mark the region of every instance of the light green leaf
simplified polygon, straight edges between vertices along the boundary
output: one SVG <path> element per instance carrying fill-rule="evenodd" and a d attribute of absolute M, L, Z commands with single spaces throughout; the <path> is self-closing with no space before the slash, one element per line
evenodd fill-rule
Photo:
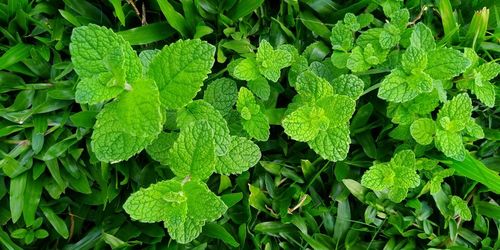
<path fill-rule="evenodd" d="M 201 88 L 214 63 L 214 59 L 215 47 L 204 41 L 197 39 L 192 40 L 180 40 L 163 48 L 154 58 L 149 67 L 148 75 L 154 79 L 160 92 L 160 99 L 163 107 L 173 109 L 181 108 L 190 102 Z"/>
<path fill-rule="evenodd" d="M 274 82 L 278 80 L 281 74 L 281 69 L 290 66 L 292 61 L 292 55 L 287 51 L 278 49 L 274 50 L 270 43 L 266 40 L 262 40 L 259 45 L 258 50 L 256 54 L 256 59 L 260 73 L 268 79 Z"/>
<path fill-rule="evenodd" d="M 336 77 L 335 73 L 336 69 L 333 66 L 332 62 L 330 61 L 325 61 L 321 62 L 315 61 L 309 65 L 309 69 L 316 75 L 326 80 L 331 83 L 335 78 Z"/>
<path fill-rule="evenodd" d="M 395 69 L 388 75 L 384 78 L 379 89 L 378 93 L 378 97 L 385 100 L 393 102 L 406 102 L 411 100 L 415 98 L 419 93 L 427 92 L 432 90 L 432 79 L 422 73 L 422 75 L 409 75 L 405 74 L 403 70 L 399 69 Z"/>
<path fill-rule="evenodd" d="M 349 27 L 350 30 L 354 32 L 359 30 L 361 27 L 361 26 L 358 22 L 357 16 L 352 13 L 346 13 L 343 20 L 345 25 Z"/>
<path fill-rule="evenodd" d="M 163 165 L 167 165 L 168 163 L 168 152 L 169 150 L 177 139 L 178 137 L 178 133 L 172 132 L 169 133 L 163 132 L 159 134 L 159 135 L 150 145 L 146 147 L 146 151 L 154 160 L 159 162 Z"/>
<path fill-rule="evenodd" d="M 259 147 L 247 138 L 233 136 L 231 139 L 231 144 L 226 154 L 217 158 L 217 162 L 215 167 L 215 171 L 220 174 L 228 175 L 229 174 L 239 174 L 247 170 L 257 164 L 261 157 L 261 153 Z"/>
<path fill-rule="evenodd" d="M 433 137 L 436 131 L 436 127 L 435 123 L 432 119 L 426 118 L 421 118 L 413 122 L 410 128 L 410 132 L 412 136 L 417 142 L 418 143 L 422 145 L 426 145 L 430 144 L 433 140 Z"/>
<path fill-rule="evenodd" d="M 472 215 L 470 210 L 468 206 L 466 201 L 457 196 L 452 196 L 451 199 L 450 203 L 450 207 L 455 211 L 455 215 L 457 215 L 461 217 L 464 221 L 469 221 L 472 219 Z"/>
<path fill-rule="evenodd" d="M 363 51 L 361 47 L 357 46 L 352 51 L 347 60 L 346 67 L 352 71 L 353 72 L 360 72 L 368 70 L 371 66 L 367 61 L 366 63 Z"/>
<path fill-rule="evenodd" d="M 267 80 L 263 77 L 256 78 L 258 79 L 248 81 L 247 85 L 250 90 L 257 96 L 261 99 L 265 101 L 268 100 L 271 91 L 270 86 Z"/>
<path fill-rule="evenodd" d="M 106 104 L 104 108 L 97 116 L 91 143 L 93 151 L 98 159 L 105 162 L 113 162 L 126 160 L 143 149 L 153 141 L 161 131 L 163 120 L 160 107 L 159 96 L 156 86 L 152 80 L 145 79 L 134 82 L 131 90 L 123 92 L 114 102 Z"/>
<path fill-rule="evenodd" d="M 454 172 L 454 169 L 450 168 L 449 169 L 445 169 L 433 174 L 433 175 L 432 179 L 428 182 L 428 184 L 430 188 L 430 192 L 431 194 L 435 194 L 441 190 L 441 185 L 445 178 L 452 176 Z"/>
<path fill-rule="evenodd" d="M 438 129 L 436 132 L 435 144 L 437 149 L 444 153 L 448 157 L 452 158 L 458 161 L 464 160 L 466 151 L 462 141 L 462 137 L 460 134 L 448 131 Z"/>
<path fill-rule="evenodd" d="M 416 171 L 416 165 L 415 154 L 410 150 L 402 150 L 394 155 L 394 156 L 389 163 L 376 164 L 363 174 L 361 182 L 362 185 L 376 191 L 388 190 L 389 199 L 397 203 L 401 202 L 407 195 L 408 189 L 417 187 L 420 183 L 420 178 Z"/>
<path fill-rule="evenodd" d="M 308 70 L 304 72 L 298 76 L 295 88 L 302 99 L 307 102 L 315 102 L 325 97 L 333 95 L 333 89 L 329 82 L 324 79 L 315 75 L 315 74 Z"/>
<path fill-rule="evenodd" d="M 482 127 L 478 124 L 471 118 L 470 118 L 468 123 L 466 125 L 465 129 L 468 135 L 469 135 L 475 138 L 476 139 L 480 139 L 484 138 L 484 133 Z"/>
<path fill-rule="evenodd" d="M 209 190 L 205 183 L 195 180 L 186 182 L 174 179 L 172 180 L 162 181 L 152 185 L 145 189 L 141 189 L 130 196 L 123 206 L 126 212 L 130 215 L 132 219 L 150 223 L 155 222 L 163 221 L 171 237 L 179 243 L 184 244 L 194 240 L 201 233 L 203 225 L 207 222 L 214 221 L 224 214 L 227 209 L 227 207 L 222 200 Z"/>
<path fill-rule="evenodd" d="M 102 72 L 104 73 L 97 74 L 91 77 L 81 79 L 76 88 L 75 97 L 75 101 L 78 103 L 87 103 L 91 105 L 110 100 L 118 96 L 122 92 L 124 91 L 124 87 L 125 79 L 118 79 L 114 77 L 112 73 L 108 72 Z"/>
<path fill-rule="evenodd" d="M 496 93 L 495 92 L 495 87 L 492 83 L 488 82 L 482 82 L 482 86 L 475 84 L 474 85 L 472 89 L 472 91 L 481 102 L 485 105 L 491 108 L 495 106 Z"/>
<path fill-rule="evenodd" d="M 412 46 L 411 46 L 403 53 L 401 62 L 402 66 L 406 73 L 410 74 L 413 72 L 419 72 L 425 69 L 427 65 L 427 53 L 422 49 Z"/>
<path fill-rule="evenodd" d="M 203 99 L 212 105 L 216 109 L 224 116 L 227 115 L 232 108 L 235 103 L 236 103 L 238 92 L 236 84 L 232 79 L 226 78 L 220 78 L 211 82 L 208 86 L 204 93 Z"/>
<path fill-rule="evenodd" d="M 353 32 L 348 25 L 345 24 L 341 22 L 337 22 L 333 27 L 331 32 L 330 41 L 331 41 L 333 50 L 341 50 L 346 52 L 351 50 L 353 46 L 354 41 L 354 37 Z"/>
<path fill-rule="evenodd" d="M 489 81 L 496 77 L 499 73 L 500 75 L 500 64 L 494 62 L 491 62 L 480 65 L 476 70 L 476 71 L 482 75 L 482 80 L 485 81 Z"/>
<path fill-rule="evenodd" d="M 363 92 L 364 88 L 364 82 L 360 78 L 355 75 L 349 74 L 343 74 L 336 78 L 332 81 L 333 92 L 336 94 L 345 95 L 350 97 L 356 100 L 360 97 Z"/>
<path fill-rule="evenodd" d="M 472 113 L 472 102 L 470 98 L 466 93 L 462 93 L 457 95 L 451 100 L 445 103 L 438 113 L 438 120 L 442 126 L 443 124 L 443 119 L 448 118 L 450 123 L 451 123 L 449 127 L 453 127 L 455 131 L 460 131 L 465 128 L 465 126 L 469 120 Z"/>
<path fill-rule="evenodd" d="M 197 100 L 190 103 L 183 108 L 178 111 L 177 116 L 177 125 L 182 129 L 187 126 L 191 123 L 198 121 L 207 121 L 210 127 L 214 131 L 215 141 L 215 146 L 216 154 L 220 156 L 226 153 L 231 142 L 230 141 L 231 138 L 227 122 L 219 112 L 207 102 L 203 100 Z"/>
<path fill-rule="evenodd" d="M 435 49 L 436 45 L 432 32 L 426 25 L 422 23 L 417 23 L 419 24 L 416 24 L 414 29 L 411 35 L 410 40 L 411 45 L 424 51 L 430 51 Z"/>
<path fill-rule="evenodd" d="M 234 77 L 239 78 L 237 79 L 248 81 L 257 79 L 260 75 L 259 69 L 255 58 L 246 58 L 240 61 L 235 67 L 233 73 Z"/>
<path fill-rule="evenodd" d="M 140 60 L 142 65 L 143 71 L 144 75 L 145 74 L 148 72 L 149 68 L 149 66 L 154 57 L 161 51 L 157 49 L 152 49 L 154 50 L 144 50 L 140 52 L 139 57 Z"/>
<path fill-rule="evenodd" d="M 183 178 L 187 176 L 203 180 L 209 177 L 215 171 L 215 147 L 214 130 L 207 121 L 198 121 L 190 123 L 182 128 L 177 139 L 169 151 L 167 159 L 170 168 L 176 176 Z"/>
<path fill-rule="evenodd" d="M 425 72 L 430 75 L 433 79 L 446 80 L 450 79 L 456 76 L 465 71 L 470 64 L 470 62 L 462 53 L 457 50 L 450 48 L 439 48 L 427 52 L 428 63 Z"/>
<path fill-rule="evenodd" d="M 82 26 L 74 29 L 71 36 L 70 51 L 74 68 L 80 77 L 87 78 L 106 72 L 110 72 L 114 75 L 124 73 L 128 82 L 132 82 L 142 75 L 142 70 L 140 61 L 137 55 L 128 42 L 116 34 L 110 29 L 92 24 L 86 26 Z"/>
<path fill-rule="evenodd" d="M 331 96 L 325 97 L 318 101 L 317 105 L 323 109 L 327 117 L 330 122 L 330 125 L 343 125 L 348 123 L 353 114 L 355 110 L 355 101 L 349 97 L 344 95 L 338 95 L 336 94 Z"/>
<path fill-rule="evenodd" d="M 255 98 L 251 91 L 241 86 L 238 96 L 237 105 L 237 109 L 243 119 L 241 120 L 244 130 L 252 137 L 258 140 L 262 141 L 266 141 L 269 137 L 270 132 L 269 131 L 270 128 L 268 119 L 260 109 L 260 106 L 256 103 Z"/>
<path fill-rule="evenodd" d="M 328 130 L 323 131 L 319 131 L 318 135 L 312 140 L 308 142 L 310 148 L 314 150 L 318 154 L 325 159 L 332 161 L 340 161 L 345 159 L 349 150 L 349 146 L 351 142 L 349 135 L 349 128 L 347 124 L 336 127 L 329 126 Z"/>
<path fill-rule="evenodd" d="M 318 107 L 306 105 L 304 105 L 295 110 L 284 118 L 282 122 L 282 125 L 286 134 L 290 136 L 293 139 L 297 141 L 307 142 L 315 138 L 318 134 L 320 130 L 324 130 L 328 129 L 329 121 L 325 114 L 324 110 Z"/>

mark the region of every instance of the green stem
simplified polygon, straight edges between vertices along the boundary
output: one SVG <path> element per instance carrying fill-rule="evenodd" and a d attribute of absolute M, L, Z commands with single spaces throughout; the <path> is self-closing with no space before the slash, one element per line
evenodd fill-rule
<path fill-rule="evenodd" d="M 378 84 L 375 84 L 371 86 L 362 93 L 361 96 L 362 96 L 374 90 L 379 88 L 381 85 L 381 83 L 376 83 Z"/>

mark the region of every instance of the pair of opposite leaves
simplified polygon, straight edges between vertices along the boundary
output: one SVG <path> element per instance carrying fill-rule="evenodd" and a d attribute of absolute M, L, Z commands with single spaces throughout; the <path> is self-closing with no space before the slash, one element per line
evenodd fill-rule
<path fill-rule="evenodd" d="M 215 171 L 224 174 L 239 173 L 256 164 L 260 158 L 260 149 L 247 138 L 230 136 L 226 121 L 212 105 L 202 100 L 191 102 L 201 87 L 214 62 L 215 47 L 200 40 L 182 40 L 165 47 L 160 51 L 147 51 L 137 56 L 129 44 L 109 29 L 92 24 L 74 29 L 71 39 L 70 49 L 75 70 L 81 78 L 76 90 L 75 98 L 78 103 L 96 104 L 111 100 L 97 116 L 91 143 L 95 155 L 100 161 L 114 162 L 128 159 L 152 143 L 160 133 L 166 118 L 163 110 L 168 109 L 178 110 L 177 122 L 181 131 L 164 150 L 170 149 L 168 155 L 168 164 L 177 177 L 171 180 L 159 182 L 146 189 L 142 189 L 132 195 L 124 205 L 125 210 L 134 218 L 145 222 L 163 221 L 173 239 L 183 243 L 189 242 L 198 236 L 205 222 L 217 219 L 226 211 L 227 207 L 220 198 L 211 192 L 203 181 Z M 208 210 L 199 207 L 199 200 L 203 200 L 213 208 Z"/>

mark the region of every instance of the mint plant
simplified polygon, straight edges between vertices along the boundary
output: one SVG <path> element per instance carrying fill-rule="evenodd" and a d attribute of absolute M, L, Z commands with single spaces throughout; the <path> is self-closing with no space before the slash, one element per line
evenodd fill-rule
<path fill-rule="evenodd" d="M 181 243 L 189 243 L 201 233 L 203 225 L 222 216 L 228 207 L 221 199 L 209 190 L 204 181 L 215 172 L 226 175 L 240 173 L 257 164 L 261 156 L 260 148 L 248 138 L 232 135 L 225 117 L 232 111 L 237 99 L 237 108 L 241 114 L 243 126 L 250 136 L 259 140 L 267 140 L 269 133 L 269 124 L 251 92 L 242 87 L 238 96 L 234 80 L 221 78 L 212 82 L 204 93 L 206 100 L 192 100 L 200 90 L 214 62 L 215 47 L 200 40 L 180 40 L 159 50 L 144 51 L 138 56 L 128 43 L 109 29 L 92 24 L 74 29 L 70 48 L 75 69 L 80 77 L 76 92 L 78 103 L 91 105 L 105 104 L 97 116 L 91 140 L 91 147 L 98 160 L 111 163 L 126 160 L 145 149 L 154 160 L 168 166 L 176 177 L 170 180 L 162 181 L 133 193 L 122 206 L 133 219 L 148 223 L 163 221 L 171 237 Z M 274 75 L 279 69 L 266 71 L 266 62 L 259 61 L 264 75 Z M 167 123 L 175 125 L 166 131 Z M 174 114 L 174 121 L 166 121 L 173 118 L 167 113 Z M 220 95 L 219 90 L 228 95 Z"/>

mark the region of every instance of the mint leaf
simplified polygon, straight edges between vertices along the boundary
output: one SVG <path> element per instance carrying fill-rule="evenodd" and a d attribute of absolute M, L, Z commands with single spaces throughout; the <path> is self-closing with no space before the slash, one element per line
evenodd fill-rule
<path fill-rule="evenodd" d="M 425 72 L 430 75 L 433 79 L 446 80 L 450 79 L 456 76 L 465 71 L 470 64 L 469 60 L 460 52 L 454 49 L 448 48 L 439 48 L 427 52 L 428 61 L 427 66 Z"/>
<path fill-rule="evenodd" d="M 450 203 L 450 207 L 454 210 L 454 214 L 457 216 L 461 217 L 464 221 L 469 221 L 472 219 L 472 215 L 470 210 L 468 206 L 466 201 L 457 196 L 452 196 L 451 199 Z"/>
<path fill-rule="evenodd" d="M 400 203 L 407 195 L 408 189 L 417 187 L 420 183 L 420 177 L 416 172 L 415 163 L 416 165 L 415 154 L 410 150 L 402 150 L 394 155 L 394 156 L 389 163 L 381 163 L 373 165 L 370 169 L 363 174 L 361 184 L 366 187 L 376 191 L 384 191 L 388 192 L 389 197 L 393 202 Z"/>
<path fill-rule="evenodd" d="M 274 50 L 270 43 L 266 40 L 262 40 L 259 45 L 256 55 L 256 59 L 260 73 L 265 77 L 271 81 L 276 82 L 279 78 L 281 74 L 281 69 L 290 66 L 292 61 L 292 55 L 287 51 L 278 49 Z"/>
<path fill-rule="evenodd" d="M 82 78 L 78 84 L 76 88 L 75 97 L 75 101 L 79 103 L 87 103 L 91 105 L 110 100 L 114 98 L 124 91 L 124 85 L 125 79 L 116 79 L 113 74 L 108 72 L 104 72 L 87 78 Z"/>
<path fill-rule="evenodd" d="M 180 40 L 163 48 L 154 58 L 149 67 L 148 75 L 154 79 L 160 92 L 161 103 L 164 108 L 176 109 L 184 106 L 192 100 L 200 89 L 211 70 L 214 63 L 214 59 L 215 47 L 198 39 L 193 40 Z"/>
<path fill-rule="evenodd" d="M 302 99 L 307 102 L 313 102 L 327 96 L 331 96 L 333 93 L 333 89 L 331 85 L 324 79 L 315 75 L 315 74 L 310 71 L 305 71 L 297 77 L 297 80 L 295 88 Z"/>
<path fill-rule="evenodd" d="M 445 129 L 450 129 L 456 131 L 460 131 L 464 129 L 466 124 L 469 120 L 472 113 L 472 101 L 466 93 L 463 93 L 456 96 L 451 100 L 445 103 L 438 113 L 438 121 L 443 125 L 443 119 L 448 119 L 449 126 L 445 127 Z"/>
<path fill-rule="evenodd" d="M 82 78 L 89 78 L 105 72 L 110 72 L 114 75 L 125 74 L 128 82 L 132 82 L 142 75 L 142 70 L 140 62 L 135 52 L 131 47 L 129 43 L 125 41 L 122 37 L 116 34 L 110 29 L 92 24 L 75 28 L 71 36 L 70 51 L 74 68 L 78 75 Z"/>
<path fill-rule="evenodd" d="M 269 130 L 270 128 L 268 119 L 260 109 L 260 106 L 256 103 L 255 98 L 251 92 L 247 88 L 241 87 L 239 93 L 237 103 L 237 109 L 240 114 L 242 118 L 241 122 L 244 129 L 251 137 L 261 141 L 266 141 L 269 136 Z"/>
<path fill-rule="evenodd" d="M 242 60 L 235 66 L 233 74 L 234 76 L 235 77 L 241 80 L 249 81 L 257 79 L 260 75 L 259 69 L 255 58 L 246 58 Z"/>
<path fill-rule="evenodd" d="M 318 106 L 322 108 L 325 112 L 326 116 L 329 120 L 331 125 L 343 125 L 348 123 L 353 114 L 355 110 L 355 101 L 347 96 L 341 95 L 335 95 L 337 94 L 320 99 L 317 103 Z"/>
<path fill-rule="evenodd" d="M 472 91 L 481 102 L 485 105 L 491 108 L 495 107 L 495 99 L 496 99 L 495 95 L 496 95 L 495 91 L 495 87 L 492 83 L 488 82 L 483 82 L 480 87 L 476 83 L 472 89 Z"/>
<path fill-rule="evenodd" d="M 436 127 L 435 123 L 432 119 L 426 118 L 421 118 L 413 122 L 410 128 L 410 132 L 412 136 L 415 140 L 418 143 L 422 145 L 427 145 L 429 144 L 433 141 L 433 137 L 436 132 Z"/>
<path fill-rule="evenodd" d="M 454 172 L 454 169 L 445 169 L 433 174 L 432 178 L 428 183 L 428 184 L 430 188 L 430 192 L 431 194 L 435 194 L 439 192 L 441 189 L 441 185 L 444 180 L 444 178 L 452 176 Z"/>
<path fill-rule="evenodd" d="M 410 74 L 414 72 L 419 72 L 425 69 L 427 65 L 427 54 L 424 50 L 417 47 L 411 46 L 407 48 L 407 49 L 403 54 L 402 56 L 401 63 L 404 70 L 407 74 Z"/>
<path fill-rule="evenodd" d="M 225 155 L 218 157 L 215 167 L 215 171 L 220 174 L 228 175 L 229 174 L 239 174 L 247 170 L 257 164 L 261 157 L 261 153 L 259 147 L 247 138 L 241 137 L 237 137 L 233 136 L 228 151 Z"/>
<path fill-rule="evenodd" d="M 333 50 L 341 50 L 345 52 L 349 51 L 352 49 L 354 42 L 354 37 L 353 32 L 349 26 L 341 22 L 337 22 L 333 27 L 331 32 L 330 41 L 331 41 Z M 353 27 L 351 28 L 355 28 L 357 27 Z"/>
<path fill-rule="evenodd" d="M 269 99 L 270 94 L 271 90 L 270 86 L 267 80 L 263 77 L 259 77 L 259 78 L 252 80 L 248 81 L 247 85 L 250 90 L 257 96 L 261 99 L 265 101 Z"/>
<path fill-rule="evenodd" d="M 126 160 L 143 149 L 153 141 L 161 131 L 163 120 L 160 107 L 158 90 L 152 80 L 145 79 L 135 81 L 131 90 L 121 93 L 114 102 L 106 104 L 103 109 L 97 116 L 91 143 L 92 148 L 96 156 L 100 161 L 111 162 Z"/>
<path fill-rule="evenodd" d="M 406 102 L 411 100 L 415 98 L 419 94 L 432 91 L 433 86 L 433 82 L 429 75 L 423 72 L 416 74 L 407 75 L 403 70 L 397 68 L 384 78 L 379 89 L 378 93 L 378 97 L 385 100 L 393 102 Z"/>
<path fill-rule="evenodd" d="M 333 92 L 336 94 L 345 95 L 350 97 L 354 99 L 358 99 L 361 95 L 363 93 L 364 87 L 364 82 L 360 78 L 355 75 L 349 74 L 343 74 L 336 78 L 331 82 L 331 84 L 333 88 Z"/>
<path fill-rule="evenodd" d="M 177 139 L 170 149 L 168 153 L 167 161 L 170 168 L 175 175 L 183 178 L 187 176 L 203 180 L 209 177 L 214 172 L 215 166 L 215 147 L 214 130 L 207 121 L 196 121 L 188 124 L 182 128 Z"/>
<path fill-rule="evenodd" d="M 154 57 L 161 51 L 157 49 L 152 49 L 154 50 L 144 50 L 140 52 L 139 57 L 141 64 L 142 64 L 143 74 L 145 74 L 148 72 L 149 68 L 149 66 Z"/>
<path fill-rule="evenodd" d="M 477 72 L 478 73 L 482 75 L 482 80 L 485 81 L 489 81 L 491 80 L 500 74 L 500 64 L 492 62 L 491 62 L 480 65 L 476 70 Z"/>
<path fill-rule="evenodd" d="M 361 47 L 357 46 L 352 51 L 347 60 L 346 67 L 352 71 L 353 72 L 360 72 L 365 71 L 371 68 L 371 64 L 365 61 L 363 50 Z"/>
<path fill-rule="evenodd" d="M 355 15 L 352 13 L 346 13 L 344 17 L 343 22 L 348 26 L 350 30 L 354 32 L 359 30 L 361 27 L 361 26 L 358 22 L 356 15 Z"/>
<path fill-rule="evenodd" d="M 475 122 L 472 118 L 470 118 L 466 125 L 465 130 L 467 133 L 469 135 L 475 138 L 476 139 L 480 139 L 484 138 L 484 133 L 482 127 Z"/>
<path fill-rule="evenodd" d="M 335 78 L 336 77 L 335 72 L 336 70 L 331 62 L 332 61 L 322 61 L 324 62 L 313 61 L 309 66 L 310 71 L 314 73 L 316 75 L 326 80 L 331 83 Z"/>
<path fill-rule="evenodd" d="M 146 151 L 154 160 L 159 162 L 163 165 L 167 165 L 168 163 L 168 151 L 172 146 L 177 139 L 178 135 L 178 133 L 172 132 L 169 133 L 163 132 L 158 135 L 158 136 L 150 145 L 146 147 Z"/>
<path fill-rule="evenodd" d="M 318 154 L 325 159 L 332 161 L 340 161 L 345 159 L 349 150 L 349 146 L 351 142 L 349 135 L 349 129 L 348 124 L 343 124 L 345 125 L 331 126 L 326 130 L 320 130 L 317 136 L 312 140 L 308 142 L 309 146 Z"/>
<path fill-rule="evenodd" d="M 448 131 L 438 129 L 436 132 L 435 144 L 437 149 L 444 153 L 448 157 L 452 158 L 458 161 L 462 161 L 465 159 L 465 155 L 466 151 L 462 141 L 462 137 L 460 134 Z"/>
<path fill-rule="evenodd" d="M 424 51 L 430 51 L 435 49 L 436 45 L 435 40 L 432 34 L 432 32 L 426 25 L 422 23 L 417 23 L 419 24 L 416 24 L 412 33 L 411 32 L 410 42 L 413 47 L 420 49 Z"/>
<path fill-rule="evenodd" d="M 236 103 L 238 92 L 236 84 L 232 79 L 226 78 L 219 78 L 209 83 L 207 89 L 205 90 L 203 99 L 212 105 L 216 109 L 224 116 L 227 115 L 234 105 Z"/>
<path fill-rule="evenodd" d="M 228 209 L 222 200 L 209 190 L 205 183 L 197 181 L 190 181 L 186 182 L 173 179 L 175 180 L 162 181 L 152 185 L 145 189 L 141 189 L 130 196 L 123 206 L 126 212 L 134 219 L 143 222 L 156 222 L 163 221 L 171 237 L 179 243 L 184 244 L 193 240 L 200 234 L 205 223 L 218 219 Z"/>
<path fill-rule="evenodd" d="M 293 139 L 297 141 L 307 142 L 315 138 L 318 134 L 320 130 L 324 130 L 328 129 L 329 121 L 323 109 L 313 106 L 305 105 L 300 107 L 285 117 L 282 122 L 282 125 L 286 134 L 290 136 Z"/>
<path fill-rule="evenodd" d="M 230 138 L 231 140 L 229 129 L 226 121 L 220 113 L 213 107 L 207 102 L 203 100 L 197 100 L 190 103 L 183 108 L 178 111 L 177 118 L 177 124 L 181 129 L 187 126 L 191 123 L 199 121 L 207 121 L 210 129 L 214 131 L 215 145 L 216 155 L 222 155 L 226 153 L 230 144 Z"/>

